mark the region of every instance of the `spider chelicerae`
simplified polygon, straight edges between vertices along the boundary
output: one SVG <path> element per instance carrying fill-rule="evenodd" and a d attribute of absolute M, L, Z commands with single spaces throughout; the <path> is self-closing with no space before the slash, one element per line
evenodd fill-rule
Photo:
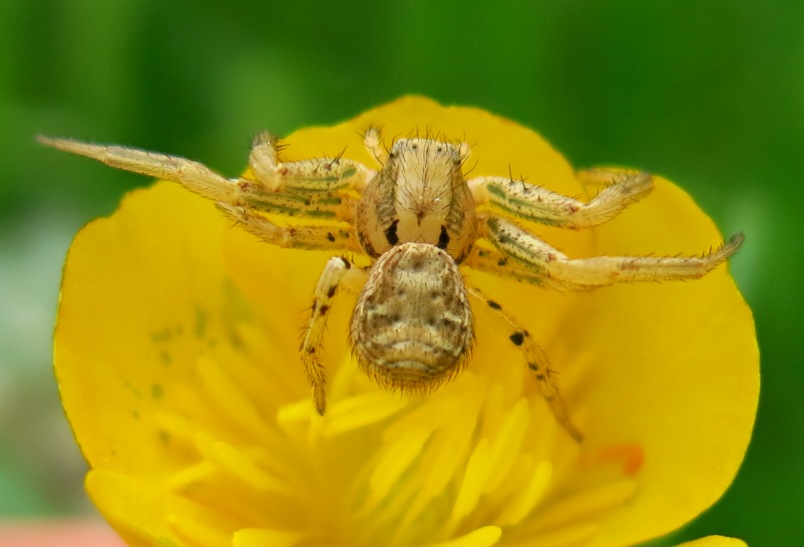
<path fill-rule="evenodd" d="M 583 437 L 570 420 L 545 353 L 522 325 L 499 304 L 465 283 L 460 266 L 561 290 L 580 290 L 621 282 L 693 279 L 701 277 L 734 254 L 744 239 L 738 233 L 717 249 L 695 257 L 651 257 L 605 256 L 571 259 L 523 227 L 517 220 L 580 230 L 608 221 L 652 189 L 652 176 L 642 172 L 611 172 L 612 182 L 586 203 L 509 176 L 465 177 L 464 166 L 470 147 L 434 138 L 401 138 L 386 149 L 378 129 L 369 127 L 364 136 L 365 146 L 379 164 L 378 170 L 341 156 L 281 162 L 277 138 L 266 131 L 255 137 L 249 158 L 250 174 L 229 180 L 196 161 L 127 147 L 98 145 L 67 139 L 39 137 L 41 144 L 89 157 L 113 167 L 176 182 L 214 202 L 219 209 L 262 240 L 283 247 L 337 252 L 327 263 L 315 286 L 314 301 L 303 335 L 299 353 L 312 389 L 315 408 L 323 416 L 326 406 L 326 372 L 319 356 L 328 313 L 340 286 L 360 293 L 350 322 L 349 337 L 359 367 L 383 387 L 407 391 L 430 391 L 457 375 L 467 364 L 475 334 L 470 297 L 491 309 L 509 331 L 509 341 L 521 351 L 525 363 L 558 423 L 577 441 Z M 265 214 L 308 218 L 314 222 L 280 226 Z M 364 253 L 373 261 L 370 267 L 355 267 L 345 253 Z M 334 223 L 315 223 L 316 218 L 342 222 L 338 229 Z"/>

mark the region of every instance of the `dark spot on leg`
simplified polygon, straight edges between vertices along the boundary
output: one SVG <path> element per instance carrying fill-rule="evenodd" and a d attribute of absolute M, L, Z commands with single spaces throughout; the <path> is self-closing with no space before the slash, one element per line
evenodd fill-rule
<path fill-rule="evenodd" d="M 496 302 L 491 300 L 488 300 L 487 303 L 491 308 L 497 310 L 501 310 L 502 308 L 502 306 Z"/>
<path fill-rule="evenodd" d="M 343 257 L 340 257 L 344 265 L 345 269 L 347 269 L 347 270 L 351 268 L 351 264 L 348 260 Z"/>
<path fill-rule="evenodd" d="M 319 311 L 320 315 L 325 315 L 328 311 L 331 308 L 327 305 L 322 305 Z"/>
<path fill-rule="evenodd" d="M 327 240 L 331 242 L 335 242 L 335 236 L 330 232 L 328 232 L 327 235 Z"/>
<path fill-rule="evenodd" d="M 524 342 L 524 341 L 526 334 L 521 331 L 518 331 L 509 336 L 509 338 L 513 344 L 517 346 L 521 346 Z"/>
<path fill-rule="evenodd" d="M 332 285 L 334 286 L 330 287 L 327 293 L 327 297 L 330 298 L 334 297 L 337 291 L 337 287 L 336 285 Z"/>

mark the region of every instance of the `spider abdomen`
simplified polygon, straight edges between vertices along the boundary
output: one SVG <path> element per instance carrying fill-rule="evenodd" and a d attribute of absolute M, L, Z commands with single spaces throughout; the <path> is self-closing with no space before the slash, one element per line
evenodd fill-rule
<path fill-rule="evenodd" d="M 453 259 L 442 249 L 430 244 L 409 242 L 394 247 L 382 255 L 373 266 L 359 298 L 352 317 L 350 333 L 354 353 L 362 370 L 385 387 L 410 391 L 431 389 L 452 378 L 461 370 L 467 359 L 473 340 L 472 317 L 462 277 Z"/>

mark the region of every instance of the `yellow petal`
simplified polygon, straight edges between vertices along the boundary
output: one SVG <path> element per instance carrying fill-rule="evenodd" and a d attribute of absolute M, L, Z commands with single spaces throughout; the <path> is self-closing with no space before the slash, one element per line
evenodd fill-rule
<path fill-rule="evenodd" d="M 706 537 L 680 544 L 676 547 L 745 547 L 746 543 L 739 539 L 721 536 L 708 536 Z"/>
<path fill-rule="evenodd" d="M 473 531 L 459 538 L 436 544 L 432 547 L 490 547 L 498 542 L 502 534 L 500 528 L 488 526 Z"/>
<path fill-rule="evenodd" d="M 639 445 L 645 462 L 638 474 L 639 494 L 616 515 L 607 520 L 596 545 L 630 544 L 676 529 L 713 504 L 730 484 L 744 456 L 753 426 L 759 391 L 759 359 L 752 314 L 723 266 L 705 278 L 689 283 L 619 286 L 599 290 L 590 298 L 580 298 L 576 309 L 568 315 L 562 335 L 575 342 L 575 352 L 591 351 L 594 359 L 582 398 L 588 407 L 588 451 L 614 445 Z M 660 179 L 653 194 L 616 221 L 597 229 L 598 244 L 595 254 L 697 254 L 722 240 L 719 232 L 683 191 Z"/>
<path fill-rule="evenodd" d="M 298 535 L 293 533 L 273 530 L 263 528 L 261 529 L 244 529 L 235 533 L 232 543 L 233 547 L 294 547 L 299 540 Z"/>
<path fill-rule="evenodd" d="M 231 544 L 230 535 L 224 532 L 233 526 L 219 515 L 184 497 L 164 492 L 162 488 L 149 486 L 144 482 L 109 470 L 93 470 L 87 475 L 86 484 L 88 492 L 100 511 L 130 546 L 154 546 L 177 547 L 189 544 L 200 544 L 210 547 L 222 547 Z"/>
<path fill-rule="evenodd" d="M 221 239 L 228 227 L 212 205 L 173 185 L 164 184 L 128 195 L 115 216 L 93 222 L 77 234 L 66 263 L 55 340 L 55 371 L 61 387 L 62 399 L 78 441 L 91 466 L 146 474 L 162 473 L 176 466 L 177 452 L 169 450 L 170 437 L 156 422 L 157 415 L 176 394 L 177 386 L 194 373 L 195 360 L 203 347 L 228 334 L 224 322 L 226 280 L 220 255 Z"/>

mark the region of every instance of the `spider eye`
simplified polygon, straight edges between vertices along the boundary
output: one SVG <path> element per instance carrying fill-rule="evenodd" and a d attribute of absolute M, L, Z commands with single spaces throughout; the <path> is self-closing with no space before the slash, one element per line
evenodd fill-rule
<path fill-rule="evenodd" d="M 399 238 L 397 234 L 397 227 L 399 220 L 397 219 L 391 223 L 391 225 L 384 231 L 386 239 L 391 246 L 395 245 L 399 242 Z"/>
<path fill-rule="evenodd" d="M 437 247 L 445 251 L 449 243 L 450 239 L 446 226 L 442 225 L 438 240 Z"/>

